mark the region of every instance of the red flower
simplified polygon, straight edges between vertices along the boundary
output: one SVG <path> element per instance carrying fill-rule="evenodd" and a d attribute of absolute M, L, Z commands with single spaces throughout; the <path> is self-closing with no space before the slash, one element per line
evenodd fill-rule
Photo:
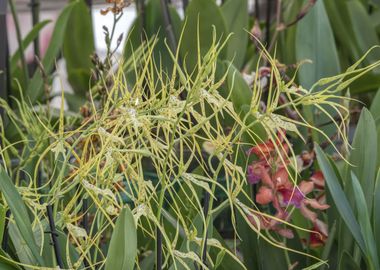
<path fill-rule="evenodd" d="M 312 229 L 314 231 L 310 233 L 309 240 L 309 245 L 314 248 L 316 248 L 324 245 L 328 237 L 328 234 L 327 225 L 318 219 L 315 221 L 314 225 Z"/>
<path fill-rule="evenodd" d="M 320 210 L 326 210 L 329 206 L 325 203 L 324 188 L 324 179 L 323 174 L 319 171 L 315 173 L 311 176 L 310 181 L 302 181 L 296 186 L 289 178 L 289 172 L 286 165 L 289 164 L 288 155 L 288 144 L 283 142 L 284 133 L 280 133 L 279 138 L 275 143 L 271 140 L 251 148 L 247 153 L 248 155 L 255 154 L 259 159 L 248 166 L 247 175 L 249 184 L 261 184 L 255 198 L 257 203 L 263 205 L 271 204 L 277 210 L 276 217 L 284 220 L 289 219 L 286 209 L 290 204 L 299 209 L 302 215 L 313 223 L 315 232 L 309 236 L 313 239 L 313 243 L 316 243 L 317 235 L 320 239 L 322 234 L 327 238 L 327 229 L 323 222 L 317 219 L 318 215 L 311 209 Z M 249 218 L 252 224 L 257 226 L 256 222 L 259 220 L 261 228 L 270 229 L 289 239 L 292 235 L 291 230 L 282 228 L 278 226 L 279 221 L 274 219 L 262 218 L 264 217 L 256 214 L 256 218 Z M 303 169 L 310 165 L 313 160 L 313 156 L 303 153 L 299 160 Z M 320 191 L 316 198 L 309 198 L 306 196 L 316 190 Z M 273 168 L 277 169 L 273 174 Z"/>

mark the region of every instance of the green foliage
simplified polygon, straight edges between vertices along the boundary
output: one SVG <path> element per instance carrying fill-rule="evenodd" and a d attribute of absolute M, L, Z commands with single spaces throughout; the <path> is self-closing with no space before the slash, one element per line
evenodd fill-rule
<path fill-rule="evenodd" d="M 44 74 L 38 69 L 29 83 L 24 83 L 22 71 L 17 65 L 22 52 L 18 49 L 10 61 L 14 88 L 20 83 L 21 93 L 11 106 L 2 101 L 5 116 L 2 120 L 0 154 L 6 165 L 0 168 L 0 235 L 9 235 L 10 249 L 0 254 L 0 269 L 25 269 L 57 266 L 51 246 L 45 207 L 48 203 L 53 206 L 60 247 L 65 269 L 154 269 L 158 228 L 162 233 L 164 269 L 290 269 L 296 267 L 307 269 L 327 269 L 326 261 L 337 269 L 379 269 L 380 181 L 379 161 L 380 141 L 380 94 L 368 93 L 380 87 L 378 72 L 380 52 L 372 45 L 379 45 L 379 1 L 344 0 L 328 1 L 284 1 L 270 21 L 261 14 L 248 15 L 248 0 L 228 0 L 219 5 L 213 0 L 191 0 L 182 19 L 173 4 L 168 6 L 171 25 L 166 25 L 160 0 L 147 0 L 128 34 L 121 59 L 115 53 L 112 40 L 120 43 L 123 36 L 104 27 L 108 55 L 104 61 L 96 57 L 91 18 L 84 0 L 75 0 L 63 9 L 56 23 L 51 41 L 42 62 Z M 309 242 L 312 234 L 322 238 L 322 232 L 313 232 L 316 222 L 307 220 L 291 202 L 286 207 L 289 219 L 276 218 L 272 206 L 256 203 L 257 187 L 247 184 L 247 167 L 256 157 L 246 156 L 247 150 L 259 145 L 266 145 L 267 140 L 272 143 L 279 162 L 265 166 L 272 178 L 278 168 L 284 167 L 295 186 L 312 174 L 312 170 L 299 171 L 301 150 L 309 150 L 306 141 L 332 146 L 327 148 L 315 147 L 318 164 L 324 174 L 327 186 L 326 195 L 330 210 L 320 211 L 321 221 L 330 224 L 323 248 L 313 248 Z M 74 90 L 73 94 L 61 93 L 69 104 L 70 111 L 51 109 L 48 102 L 51 74 L 60 51 L 66 61 L 69 81 Z M 351 148 L 348 144 L 347 129 L 352 100 L 347 90 L 355 97 L 373 100 L 371 110 L 363 109 L 355 133 Z M 282 228 L 294 231 L 294 239 L 286 239 L 266 225 L 263 217 Z M 224 239 L 216 223 L 218 219 L 230 222 L 234 239 Z M 22 42 L 26 49 L 48 22 L 44 21 L 34 27 Z M 121 15 L 112 2 L 110 13 L 116 24 Z M 204 214 L 204 196 L 207 192 L 211 198 L 208 215 Z M 20 165 L 10 166 L 10 158 L 19 159 Z M 12 212 L 8 221 L 4 215 L 8 209 Z M 86 217 L 90 220 L 87 228 L 82 228 Z M 290 149 L 285 158 L 282 147 Z M 4 232 L 6 220 L 11 223 Z M 304 200 L 313 199 L 312 192 Z M 327 154 L 335 153 L 332 161 Z M 268 31 L 270 40 L 262 34 Z M 258 36 L 249 35 L 250 30 Z M 27 264 L 18 266 L 14 262 Z"/>
<path fill-rule="evenodd" d="M 46 73 L 50 73 L 53 68 L 55 64 L 56 57 L 60 51 L 63 43 L 67 24 L 70 18 L 70 14 L 75 6 L 78 5 L 78 1 L 74 1 L 66 6 L 58 18 L 55 25 L 51 39 L 51 41 L 48 47 L 45 55 L 42 61 L 42 65 Z M 30 100 L 33 104 L 38 98 L 40 98 L 43 92 L 43 88 L 44 80 L 41 73 L 38 69 L 34 75 L 29 84 L 25 90 L 25 94 Z"/>
<path fill-rule="evenodd" d="M 135 259 L 137 252 L 137 239 L 135 221 L 132 213 L 128 206 L 127 206 L 121 210 L 121 211 L 117 221 L 111 238 L 107 257 L 106 261 L 105 270 L 134 270 Z"/>
<path fill-rule="evenodd" d="M 38 266 L 43 266 L 44 264 L 43 260 L 38 251 L 38 248 L 35 242 L 34 236 L 31 223 L 29 219 L 29 214 L 26 207 L 23 202 L 23 200 L 13 183 L 2 166 L 0 166 L 0 189 L 3 196 L 9 207 L 14 218 L 16 222 L 17 227 L 23 240 L 29 248 L 33 256 L 33 263 Z"/>
<path fill-rule="evenodd" d="M 66 27 L 64 29 L 65 32 L 63 40 L 63 56 L 66 61 L 66 67 L 68 75 L 68 79 L 74 90 L 77 95 L 84 97 L 88 90 L 90 83 L 91 70 L 93 66 L 91 61 L 91 57 L 95 50 L 94 41 L 94 36 L 92 26 L 92 20 L 90 12 L 84 0 L 80 0 L 73 8 L 68 19 Z"/>

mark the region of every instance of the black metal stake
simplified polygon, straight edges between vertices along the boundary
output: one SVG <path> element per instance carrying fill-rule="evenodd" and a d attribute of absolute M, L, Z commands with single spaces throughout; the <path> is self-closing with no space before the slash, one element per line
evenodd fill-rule
<path fill-rule="evenodd" d="M 141 25 L 139 30 L 142 41 L 146 41 L 146 35 L 145 31 L 146 27 L 145 8 L 146 10 L 145 4 L 145 0 L 136 0 L 136 3 L 137 13 L 141 20 Z"/>
<path fill-rule="evenodd" d="M 204 230 L 206 230 L 204 243 L 203 244 L 203 249 L 202 256 L 201 258 L 204 265 L 207 265 L 207 246 L 208 232 L 208 228 L 206 227 L 205 226 Z M 207 191 L 204 191 L 204 195 L 203 210 L 204 216 L 207 217 L 209 213 L 210 195 Z M 203 269 L 202 265 L 200 268 Z"/>
<path fill-rule="evenodd" d="M 58 235 L 55 226 L 53 215 L 52 207 L 53 206 L 49 205 L 47 207 L 47 212 L 50 229 L 50 232 L 51 236 L 57 263 L 60 268 L 63 269 L 64 269 L 64 267 L 63 260 L 62 260 L 60 247 L 58 241 Z"/>
<path fill-rule="evenodd" d="M 7 210 L 6 213 L 5 218 L 6 216 L 5 221 L 3 234 L 2 245 L 1 244 L 3 252 L 7 252 L 8 246 L 9 236 L 8 232 L 8 228 L 10 213 L 11 213 L 10 210 Z"/>
<path fill-rule="evenodd" d="M 0 97 L 3 99 L 8 100 L 10 85 L 9 60 L 8 42 L 7 25 L 6 17 L 7 13 L 7 0 L 0 0 Z M 3 109 L 0 110 L 1 116 L 3 115 Z"/>
<path fill-rule="evenodd" d="M 168 0 L 161 0 L 160 3 L 161 3 L 161 7 L 164 19 L 165 29 L 168 37 L 170 49 L 171 49 L 174 54 L 177 50 L 177 43 L 173 28 L 171 16 L 170 17 L 169 5 L 167 1 Z"/>
<path fill-rule="evenodd" d="M 91 12 L 92 6 L 92 0 L 86 0 L 86 3 L 87 5 Z"/>
<path fill-rule="evenodd" d="M 32 20 L 33 26 L 34 26 L 39 23 L 40 2 L 40 0 L 31 0 L 30 3 L 30 5 L 32 13 Z M 34 53 L 39 59 L 40 57 L 40 52 L 39 39 L 39 35 L 37 35 L 33 42 L 34 49 Z M 37 68 L 37 65 L 36 66 Z"/>
<path fill-rule="evenodd" d="M 162 234 L 158 226 L 157 225 L 156 232 L 156 246 L 157 244 L 156 251 L 156 270 L 162 270 Z"/>
<path fill-rule="evenodd" d="M 189 3 L 189 0 L 182 0 L 183 10 L 184 14 L 186 11 L 186 9 Z"/>
<path fill-rule="evenodd" d="M 83 214 L 82 225 L 86 232 L 89 233 L 89 220 L 87 210 L 88 212 L 88 199 L 83 199 L 82 202 L 82 210 Z M 85 257 L 84 261 L 84 265 L 86 268 L 89 267 L 89 263 Z"/>
<path fill-rule="evenodd" d="M 266 45 L 267 47 L 270 46 L 270 34 L 271 18 L 272 0 L 267 0 L 266 19 Z"/>

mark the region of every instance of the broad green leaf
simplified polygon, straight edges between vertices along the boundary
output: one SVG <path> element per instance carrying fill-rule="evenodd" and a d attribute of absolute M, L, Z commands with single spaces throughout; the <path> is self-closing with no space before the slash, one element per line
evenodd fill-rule
<path fill-rule="evenodd" d="M 215 269 L 222 270 L 231 270 L 229 269 L 238 270 L 244 270 L 243 266 L 238 263 L 233 257 L 225 251 L 219 251 L 221 250 L 215 248 L 211 248 L 209 253 L 210 255 L 214 260 L 215 265 Z M 219 241 L 223 247 L 230 250 L 227 244 L 220 234 L 218 232 L 216 228 L 214 227 L 212 231 L 213 233 L 213 238 Z"/>
<path fill-rule="evenodd" d="M 353 82 L 350 87 L 350 90 L 351 94 L 359 94 L 371 91 L 377 90 L 380 86 L 380 76 L 376 74 L 370 73 L 368 73 Z"/>
<path fill-rule="evenodd" d="M 374 27 L 373 26 L 370 18 L 363 4 L 358 1 L 349 0 L 351 1 L 346 1 L 346 3 L 352 26 L 355 38 L 360 50 L 361 55 L 367 52 L 372 46 L 380 44 L 380 42 Z M 375 49 L 368 57 L 369 63 L 380 59 L 380 51 Z"/>
<path fill-rule="evenodd" d="M 167 39 L 167 34 L 160 2 L 160 0 L 149 0 L 145 8 L 145 17 L 143 18 L 139 15 L 134 22 L 130 31 L 128 34 L 128 38 L 125 44 L 124 55 L 125 59 L 130 59 L 142 44 L 153 37 L 157 37 L 157 44 L 155 45 L 153 53 L 156 63 L 160 63 L 166 72 L 170 73 L 173 66 L 173 62 L 168 52 L 168 50 L 165 44 L 165 39 Z M 173 31 L 177 40 L 178 40 L 182 26 L 182 21 L 176 9 L 170 5 L 169 10 L 172 22 Z M 145 28 L 142 30 L 142 20 L 145 24 Z"/>
<path fill-rule="evenodd" d="M 199 256 L 199 252 L 200 250 L 199 246 L 193 242 L 189 241 L 187 238 L 183 239 L 183 240 L 179 249 L 180 252 L 189 252 L 189 251 L 193 252 Z M 200 214 L 197 214 L 193 220 L 192 229 L 193 231 L 198 233 L 197 237 L 201 238 L 203 237 L 204 227 L 204 222 Z M 188 267 L 189 268 L 185 268 L 181 263 L 176 260 L 170 267 L 169 270 L 182 270 L 189 269 L 194 270 L 196 269 L 194 263 L 191 259 L 187 258 L 182 260 L 187 263 Z M 209 238 L 213 233 L 213 225 L 211 221 L 207 229 L 207 234 Z"/>
<path fill-rule="evenodd" d="M 248 7 L 247 0 L 228 0 L 222 5 L 221 10 L 225 20 L 228 33 L 233 33 L 228 42 L 226 55 L 226 59 L 233 62 L 234 66 L 238 69 L 241 69 L 244 62 L 249 37 L 247 32 L 248 26 L 249 16 L 247 11 Z"/>
<path fill-rule="evenodd" d="M 49 23 L 52 22 L 49 20 L 44 20 L 35 25 L 34 26 L 32 29 L 23 40 L 22 42 L 23 44 L 23 48 L 27 48 L 36 38 L 39 34 L 42 29 Z M 13 55 L 11 58 L 10 64 L 11 68 L 11 74 L 13 74 L 17 67 L 17 62 L 19 61 L 21 54 L 19 48 Z"/>
<path fill-rule="evenodd" d="M 242 106 L 246 105 L 250 106 L 252 97 L 252 91 L 244 79 L 241 74 L 234 66 L 230 66 L 228 70 L 227 82 L 228 88 L 226 89 L 227 93 L 223 93 L 223 96 L 228 97 L 229 94 L 232 102 L 236 111 L 241 113 L 242 109 Z M 227 65 L 231 64 L 227 61 L 223 62 Z"/>
<path fill-rule="evenodd" d="M 374 193 L 375 194 L 374 199 L 373 222 L 374 234 L 374 235 L 378 253 L 378 258 L 380 258 L 380 170 L 378 170 L 376 181 L 376 183 Z"/>
<path fill-rule="evenodd" d="M 351 164 L 353 164 L 352 170 L 358 178 L 363 189 L 366 199 L 368 209 L 371 211 L 373 199 L 373 192 L 375 183 L 375 179 L 377 159 L 377 136 L 376 125 L 370 112 L 365 108 L 361 111 L 361 115 L 357 126 L 352 145 L 353 148 L 350 154 L 349 160 Z M 348 179 L 349 174 L 346 174 Z"/>
<path fill-rule="evenodd" d="M 79 0 L 72 10 L 65 30 L 63 46 L 63 55 L 66 61 L 66 67 L 68 75 L 68 79 L 74 90 L 74 92 L 84 97 L 89 87 L 89 82 L 91 75 L 91 70 L 92 66 L 91 57 L 95 50 L 93 29 L 92 26 L 92 19 L 87 6 L 84 0 Z"/>
<path fill-rule="evenodd" d="M 339 270 L 361 270 L 362 268 L 358 265 L 357 264 L 354 260 L 352 255 L 351 255 L 346 251 L 344 251 L 340 259 L 339 266 Z"/>
<path fill-rule="evenodd" d="M 296 63 L 296 53 L 295 48 L 296 33 L 297 27 L 289 27 L 284 33 L 285 36 L 284 39 L 279 38 L 278 43 L 278 50 L 281 50 L 282 56 L 284 63 Z M 292 1 L 285 5 L 284 6 L 283 17 L 286 24 L 292 22 L 297 15 L 299 11 L 302 7 L 303 1 Z"/>
<path fill-rule="evenodd" d="M 56 58 L 61 49 L 64 39 L 66 27 L 72 10 L 78 3 L 78 1 L 74 1 L 66 6 L 61 13 L 58 18 L 55 25 L 49 46 L 43 59 L 42 64 L 47 74 L 51 72 L 55 64 Z M 43 91 L 43 79 L 40 71 L 38 69 L 33 76 L 26 90 L 26 95 L 30 100 L 33 103 L 40 97 Z M 71 41 L 74 42 L 79 42 L 77 41 Z"/>
<path fill-rule="evenodd" d="M 357 222 L 353 211 L 341 186 L 340 186 L 338 178 L 335 173 L 322 149 L 317 145 L 315 147 L 318 163 L 324 175 L 327 186 L 330 192 L 335 204 L 338 211 L 345 223 L 351 232 L 354 238 L 361 249 L 364 253 L 366 250 L 365 243 L 359 226 Z"/>
<path fill-rule="evenodd" d="M 306 88 L 309 88 L 320 79 L 331 76 L 336 75 L 340 72 L 340 66 L 336 46 L 329 19 L 326 13 L 324 1 L 318 1 L 315 5 L 305 17 L 304 19 L 299 22 L 297 26 L 296 43 L 296 55 L 298 62 L 307 59 L 312 60 L 312 64 L 304 64 L 299 71 L 299 80 L 301 85 Z M 306 4 L 309 1 L 305 1 Z"/>
<path fill-rule="evenodd" d="M 374 236 L 371 225 L 370 216 L 369 210 L 366 204 L 365 195 L 362 189 L 358 179 L 352 171 L 351 175 L 352 183 L 355 191 L 354 193 L 355 201 L 357 209 L 359 226 L 361 227 L 362 234 L 365 242 L 367 251 L 363 254 L 367 259 L 368 266 L 371 270 L 374 266 L 374 269 L 380 269 L 379 262 L 377 256 L 377 252 L 376 245 L 374 240 Z"/>
<path fill-rule="evenodd" d="M 227 33 L 224 19 L 220 9 L 214 0 L 192 0 L 186 10 L 186 26 L 185 26 L 183 38 L 181 46 L 181 56 L 185 59 L 186 65 L 190 73 L 196 66 L 198 61 L 198 57 L 202 57 L 209 49 L 213 41 L 213 31 L 215 26 L 216 32 L 216 39 L 225 38 Z M 199 38 L 199 45 L 200 56 L 198 53 L 198 36 Z M 220 59 L 224 59 L 224 55 L 220 55 Z"/>
<path fill-rule="evenodd" d="M 345 1 L 325 1 L 326 10 L 329 17 L 334 34 L 337 40 L 341 44 L 345 44 L 345 46 L 340 46 L 339 51 L 343 53 L 343 57 L 349 57 L 349 59 L 354 60 L 359 59 L 361 55 L 353 33 L 353 28 L 350 20 L 349 15 Z"/>
<path fill-rule="evenodd" d="M 305 63 L 300 69 L 298 74 L 299 82 L 305 89 L 310 89 L 312 85 L 320 79 L 332 76 L 339 74 L 341 70 L 334 38 L 329 19 L 326 12 L 324 1 L 317 1 L 315 5 L 301 21 L 297 24 L 296 43 L 296 57 L 297 61 L 302 61 L 309 59 L 313 63 Z M 319 116 L 313 113 L 313 107 L 305 107 L 304 110 L 306 119 L 315 125 L 324 123 L 330 120 L 328 117 L 322 114 Z M 329 136 L 335 133 L 335 129 L 334 125 L 328 125 L 323 127 L 323 131 Z M 313 131 L 313 137 L 316 142 L 320 142 L 326 140 L 319 134 Z M 337 114 L 331 108 L 327 107 L 326 110 L 332 114 Z M 304 1 L 305 5 L 310 1 Z"/>
<path fill-rule="evenodd" d="M 20 232 L 20 234 L 23 240 L 30 249 L 33 256 L 34 261 L 36 265 L 43 266 L 44 264 L 42 257 L 40 256 L 38 247 L 35 241 L 32 229 L 32 225 L 29 219 L 29 215 L 26 207 L 23 202 L 22 198 L 18 192 L 12 181 L 2 166 L 0 164 L 0 190 L 5 200 L 6 201 L 15 220 L 16 225 Z"/>
<path fill-rule="evenodd" d="M 380 89 L 378 89 L 376 93 L 374 99 L 373 97 L 372 103 L 370 109 L 370 111 L 373 117 L 373 119 L 378 120 L 376 119 L 380 118 Z"/>
<path fill-rule="evenodd" d="M 105 266 L 105 270 L 133 270 L 137 253 L 137 231 L 133 215 L 130 210 L 128 206 L 125 206 L 122 210 L 116 222 L 114 230 L 111 239 L 109 247 Z"/>

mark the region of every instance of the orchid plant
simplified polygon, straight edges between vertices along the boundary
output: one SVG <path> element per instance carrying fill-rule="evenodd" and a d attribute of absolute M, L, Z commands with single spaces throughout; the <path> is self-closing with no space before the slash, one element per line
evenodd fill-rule
<path fill-rule="evenodd" d="M 308 108 L 330 119 L 345 147 L 349 149 L 346 125 L 349 115 L 347 103 L 351 98 L 341 94 L 353 80 L 378 67 L 380 62 L 375 62 L 365 67 L 360 66 L 365 56 L 342 74 L 319 80 L 309 90 L 295 83 L 296 74 L 290 79 L 282 75 L 280 64 L 265 49 L 258 39 L 260 58 L 255 72 L 251 77 L 248 106 L 239 104 L 239 93 L 232 91 L 242 77 L 231 64 L 220 74 L 220 57 L 228 41 L 220 38 L 214 29 L 210 46 L 205 50 L 198 47 L 194 68 L 189 70 L 185 60 L 180 60 L 183 29 L 176 52 L 165 45 L 172 64 L 169 74 L 154 54 L 158 41 L 157 36 L 144 41 L 127 60 L 116 58 L 111 48 L 114 32 L 105 31 L 109 52 L 104 62 L 94 55 L 93 60 L 96 83 L 91 86 L 86 103 L 78 113 L 66 113 L 64 109 L 47 111 L 46 105 L 33 106 L 21 95 L 14 109 L 2 99 L 1 105 L 5 112 L 1 127 L 2 142 L 0 152 L 4 163 L 0 168 L 1 211 L 10 213 L 2 218 L 8 248 L 0 253 L 0 263 L 11 269 L 102 269 L 110 270 L 136 269 L 216 269 L 220 267 L 246 269 L 248 258 L 239 256 L 240 245 L 247 240 L 240 236 L 240 222 L 249 228 L 249 233 L 284 252 L 288 255 L 288 269 L 296 264 L 288 254 L 298 254 L 309 259 L 312 268 L 326 264 L 324 259 L 302 249 L 297 249 L 287 245 L 287 241 L 295 236 L 295 231 L 311 234 L 306 242 L 312 246 L 323 245 L 330 234 L 322 214 L 330 206 L 325 202 L 324 177 L 320 171 L 316 171 L 306 178 L 301 178 L 305 170 L 314 166 L 314 149 L 298 154 L 293 148 L 291 139 L 307 140 L 308 135 L 305 129 L 324 138 L 342 160 L 347 159 L 325 132 L 314 125 L 304 114 L 304 109 Z M 213 225 L 216 218 L 227 211 L 234 231 L 234 240 L 227 244 Z M 126 1 L 107 1 L 114 5 L 101 13 L 113 15 L 116 23 L 126 5 Z M 303 227 L 292 220 L 298 210 L 312 227 Z M 5 131 L 5 124 L 12 126 L 13 138 L 9 140 L 9 130 Z M 253 197 L 248 191 L 253 185 L 258 191 Z M 11 163 L 15 157 L 21 162 L 15 166 Z M 221 190 L 222 196 L 217 196 L 216 190 Z M 62 90 L 62 103 L 66 94 Z M 54 246 L 53 254 L 49 238 Z"/>

